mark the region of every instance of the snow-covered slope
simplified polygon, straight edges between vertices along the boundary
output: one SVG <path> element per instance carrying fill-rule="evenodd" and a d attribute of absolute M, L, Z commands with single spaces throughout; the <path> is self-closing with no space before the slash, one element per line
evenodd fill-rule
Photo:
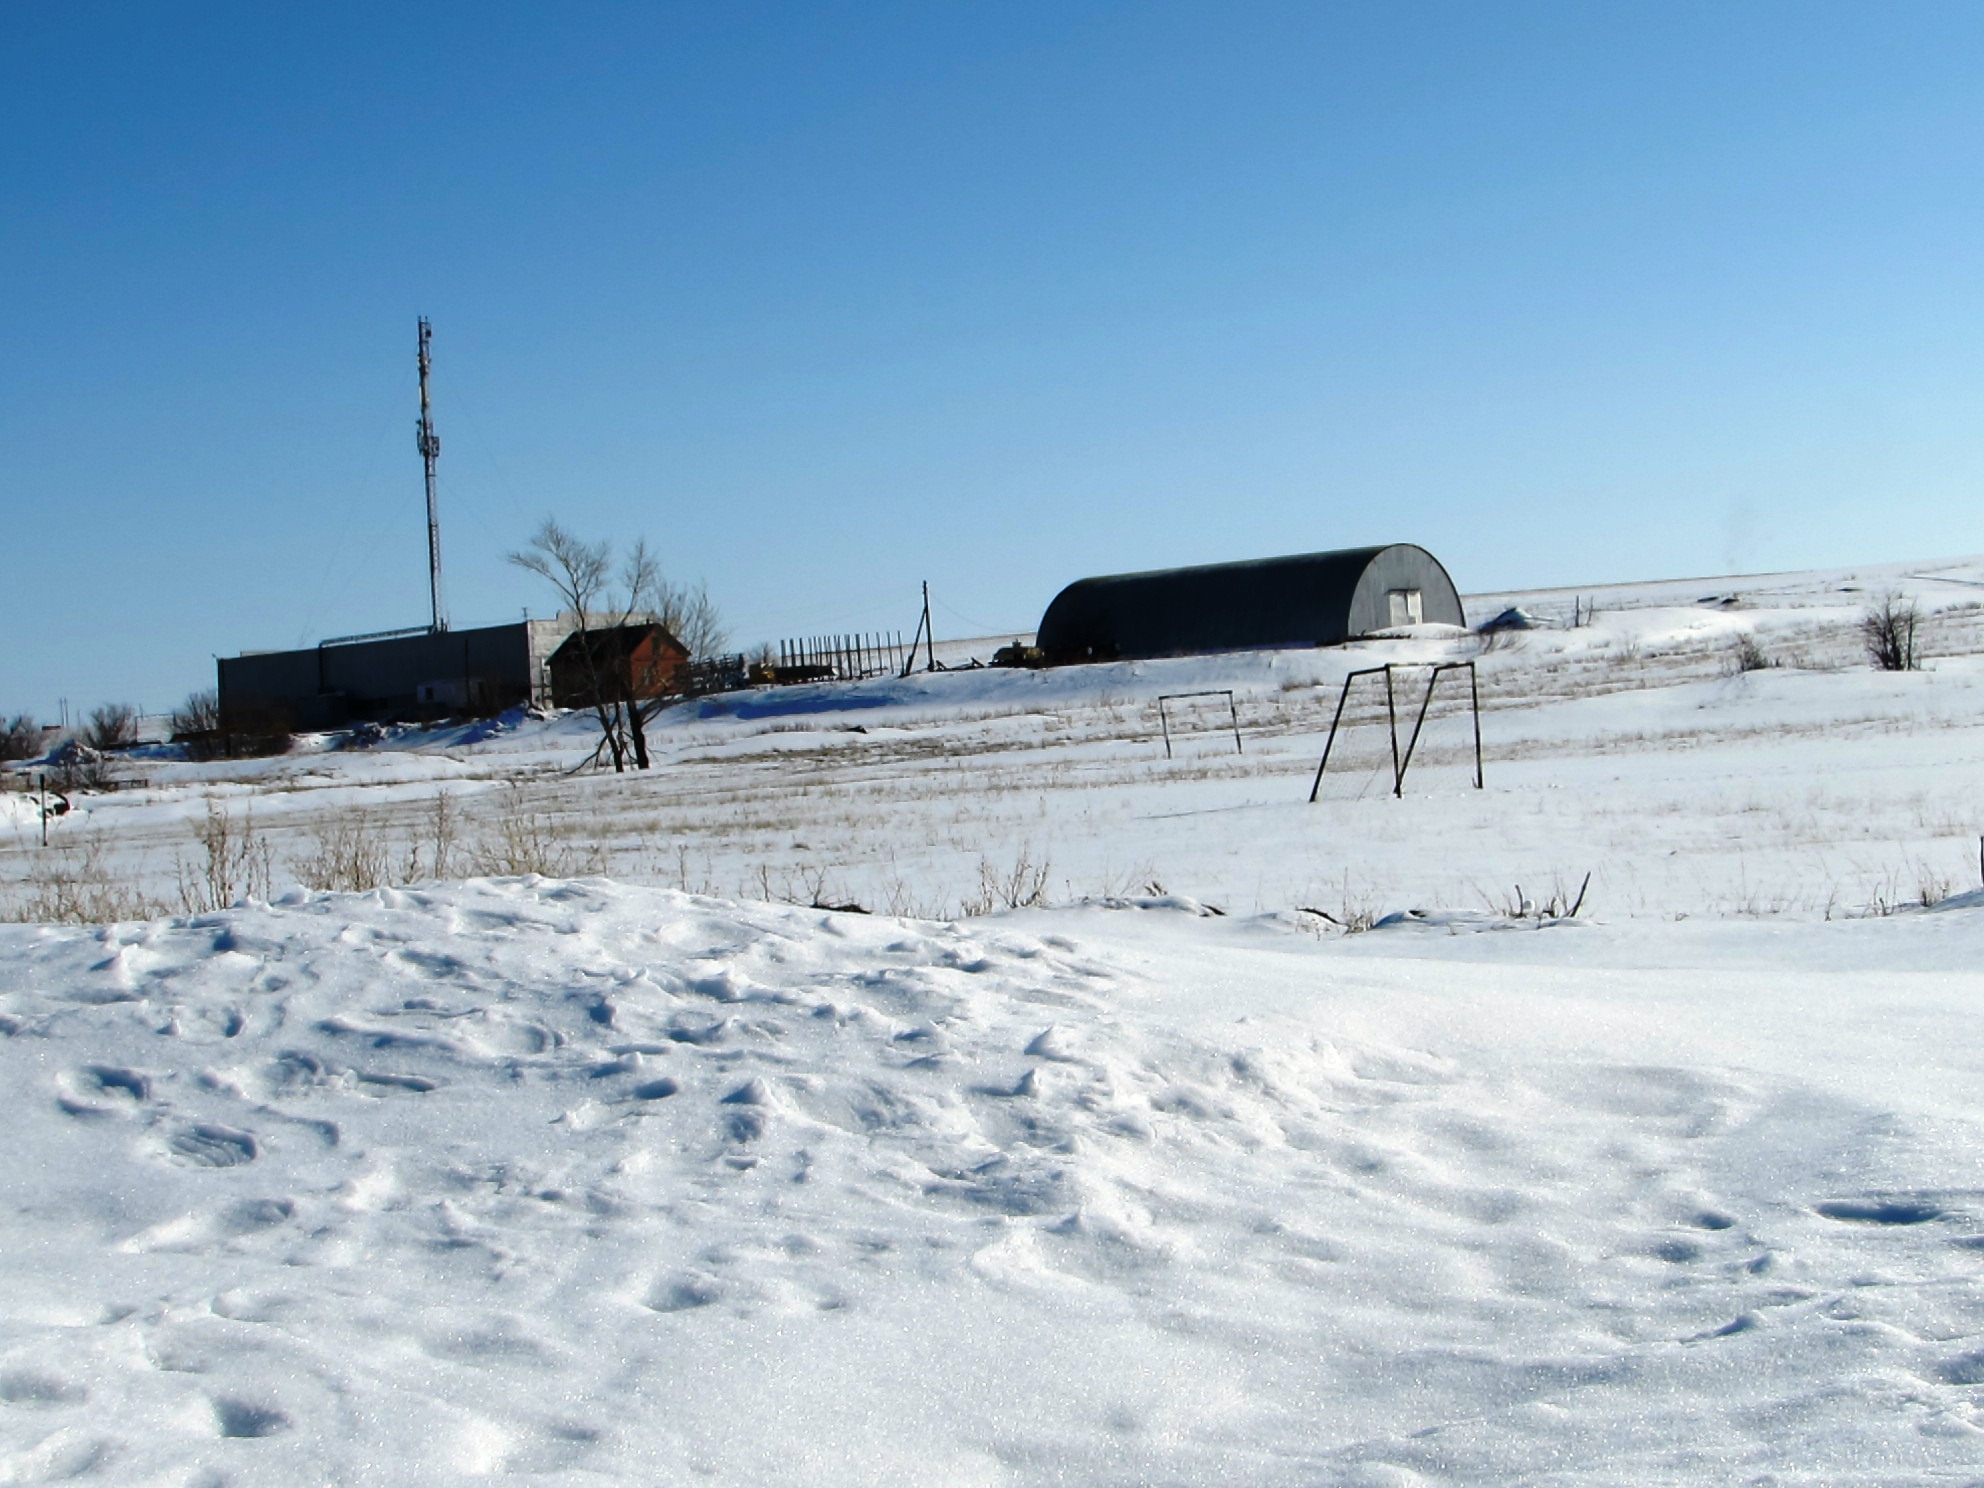
<path fill-rule="evenodd" d="M 0 1480 L 153 1483 L 871 1483 L 1966 1482 L 1984 1459 L 1984 1058 L 1974 1037 L 1984 926 L 1975 907 L 1848 924 L 1545 926 L 1449 915 L 1323 940 L 1300 917 L 1206 918 L 1187 901 L 1149 899 L 936 924 L 730 903 L 597 881 L 517 879 L 281 902 L 114 929 L 0 928 Z"/>
<path fill-rule="evenodd" d="M 1313 905 L 1346 920 L 1409 907 L 1501 906 L 1519 888 L 1541 900 L 1592 875 L 1588 910 L 1609 917 L 1854 914 L 1975 886 L 1983 822 L 1965 807 L 1984 786 L 1984 564 L 1975 560 L 1469 599 L 1477 616 L 1518 601 L 1546 626 L 1489 641 L 1432 632 L 1320 650 L 1250 653 L 1028 672 L 981 670 L 744 693 L 670 708 L 650 732 L 657 768 L 621 776 L 580 770 L 597 740 L 585 716 L 437 729 L 361 750 L 310 745 L 282 759 L 197 764 L 152 757 L 123 767 L 132 789 L 80 798 L 44 856 L 26 818 L 0 821 L 0 916 L 45 898 L 33 884 L 86 857 L 152 903 L 181 904 L 181 865 L 202 858 L 194 830 L 211 807 L 264 834 L 274 891 L 289 882 L 344 887 L 313 868 L 323 837 L 369 826 L 400 880 L 430 876 L 436 803 L 444 794 L 456 845 L 449 871 L 607 872 L 619 879 L 744 898 L 815 898 L 945 918 L 986 899 L 987 884 L 1039 877 L 1054 902 L 1161 887 L 1243 913 Z M 1389 799 L 1389 754 L 1368 689 L 1318 804 L 1307 797 L 1347 672 L 1387 662 L 1419 665 L 1400 679 L 1406 724 L 1427 662 L 1473 661 L 1480 686 L 1486 790 L 1472 790 L 1471 732 L 1453 708 L 1433 710 L 1401 802 Z M 1867 668 L 1860 626 L 1869 602 L 1891 591 L 1920 607 L 1924 671 L 1886 675 Z M 559 849 L 528 866 L 470 848 L 523 832 Z"/>
<path fill-rule="evenodd" d="M 445 727 L 353 751 L 321 738 L 278 760 L 189 763 L 154 750 L 41 834 L 24 796 L 0 793 L 0 912 L 16 919 L 130 915 L 114 927 L 0 925 L 0 1481 L 145 1485 L 460 1482 L 831 1484 L 1971 1483 L 1984 1463 L 1984 1056 L 1973 1030 L 1983 997 L 1984 563 L 1961 562 L 1476 598 L 1476 617 L 1517 603 L 1543 625 L 1492 641 L 1429 631 L 1338 648 L 1026 672 L 951 672 L 698 701 L 656 721 L 652 772 L 588 774 L 584 717 Z M 1320 801 L 1306 799 L 1344 675 L 1359 668 L 1475 662 L 1487 776 L 1475 790 L 1468 715 L 1435 708 L 1400 800 L 1376 703 L 1356 703 Z M 1924 671 L 1876 674 L 1861 657 L 1866 604 L 1890 591 L 1920 607 Z M 824 912 L 778 901 L 856 903 L 907 917 Z M 1582 899 L 1575 922 L 1515 912 Z M 414 883 L 342 895 L 294 885 Z"/>

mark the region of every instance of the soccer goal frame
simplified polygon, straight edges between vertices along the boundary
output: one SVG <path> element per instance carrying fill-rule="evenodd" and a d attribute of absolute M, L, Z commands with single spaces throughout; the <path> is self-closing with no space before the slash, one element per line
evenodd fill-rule
<path fill-rule="evenodd" d="M 1386 717 L 1391 748 L 1394 798 L 1402 798 L 1403 783 L 1417 747 L 1440 678 L 1444 673 L 1465 671 L 1468 678 L 1468 701 L 1473 727 L 1474 765 L 1474 787 L 1484 789 L 1483 757 L 1479 710 L 1478 680 L 1474 661 L 1433 663 L 1403 753 L 1399 745 L 1397 688 L 1393 677 L 1395 671 L 1418 670 L 1391 663 L 1355 670 L 1345 676 L 1309 798 L 1311 805 L 1317 801 L 1328 763 L 1336 742 L 1353 683 L 1360 677 L 1379 675 L 1384 676 Z"/>
<path fill-rule="evenodd" d="M 1160 695 L 1158 702 L 1166 759 L 1173 758 L 1172 736 L 1169 727 L 1167 706 L 1170 701 L 1188 699 L 1224 697 L 1228 703 L 1231 731 L 1235 741 L 1237 754 L 1244 754 L 1233 691 L 1226 689 L 1219 689 Z"/>

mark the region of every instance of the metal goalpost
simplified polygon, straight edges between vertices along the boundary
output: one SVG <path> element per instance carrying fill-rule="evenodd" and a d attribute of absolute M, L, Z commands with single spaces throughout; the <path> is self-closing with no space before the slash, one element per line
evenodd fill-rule
<path fill-rule="evenodd" d="M 1172 732 L 1169 726 L 1168 704 L 1173 701 L 1202 698 L 1225 697 L 1228 706 L 1231 731 L 1235 740 L 1236 753 L 1244 753 L 1233 692 L 1229 689 L 1210 690 L 1165 694 L 1157 698 L 1166 757 L 1173 758 Z"/>
<path fill-rule="evenodd" d="M 1465 671 L 1468 678 L 1468 706 L 1472 717 L 1475 789 L 1484 787 L 1478 687 L 1475 663 L 1470 660 L 1432 664 L 1404 749 L 1400 749 L 1398 718 L 1398 688 L 1393 673 L 1419 669 L 1392 663 L 1354 670 L 1345 676 L 1309 797 L 1311 805 L 1317 801 L 1355 680 L 1361 677 L 1383 675 L 1384 681 L 1386 725 L 1390 746 L 1394 798 L 1402 798 L 1403 782 L 1414 757 L 1441 676 L 1447 673 Z"/>

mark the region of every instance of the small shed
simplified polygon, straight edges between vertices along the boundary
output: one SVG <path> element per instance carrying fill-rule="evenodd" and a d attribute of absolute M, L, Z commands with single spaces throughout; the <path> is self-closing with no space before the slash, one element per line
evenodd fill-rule
<path fill-rule="evenodd" d="M 561 707 L 590 707 L 602 700 L 609 702 L 647 699 L 682 691 L 689 659 L 688 649 L 659 623 L 634 623 L 573 632 L 552 654 L 548 663 L 552 703 Z"/>
<path fill-rule="evenodd" d="M 1336 644 L 1376 631 L 1423 622 L 1466 624 L 1458 592 L 1443 566 L 1426 550 L 1410 543 L 1083 579 L 1064 588 L 1047 607 L 1036 642 L 1051 663 L 1146 658 L 1237 649 L 1289 648 Z"/>

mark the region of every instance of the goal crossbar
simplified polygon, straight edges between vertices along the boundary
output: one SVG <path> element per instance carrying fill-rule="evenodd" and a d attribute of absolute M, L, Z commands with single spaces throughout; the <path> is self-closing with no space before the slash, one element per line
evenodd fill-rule
<path fill-rule="evenodd" d="M 1165 750 L 1167 759 L 1173 757 L 1171 734 L 1169 727 L 1167 706 L 1170 701 L 1201 698 L 1224 697 L 1228 704 L 1231 730 L 1235 740 L 1237 753 L 1244 753 L 1233 692 L 1229 689 L 1218 689 L 1160 695 L 1158 700 Z"/>

